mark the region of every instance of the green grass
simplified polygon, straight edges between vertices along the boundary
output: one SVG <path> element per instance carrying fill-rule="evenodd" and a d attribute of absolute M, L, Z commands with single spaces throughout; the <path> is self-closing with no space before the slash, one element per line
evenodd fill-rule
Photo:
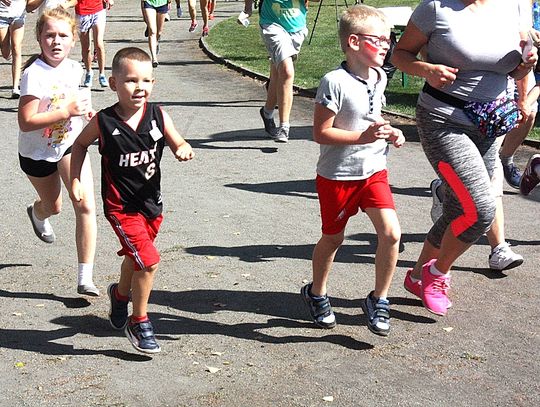
<path fill-rule="evenodd" d="M 295 75 L 295 85 L 305 89 L 316 89 L 323 75 L 338 66 L 344 57 L 339 45 L 337 33 L 336 5 L 338 16 L 346 8 L 344 0 L 338 0 L 334 1 L 324 0 L 321 7 L 315 30 L 313 31 L 314 20 L 320 4 L 312 1 L 308 15 L 308 27 L 310 31 L 308 37 L 304 43 L 296 64 Z M 256 11 L 250 19 L 251 23 L 246 29 L 237 24 L 236 15 L 214 26 L 211 34 L 207 39 L 207 44 L 212 51 L 235 64 L 265 76 L 269 76 L 269 67 L 267 53 L 260 35 L 258 21 L 258 15 Z M 403 86 L 401 72 L 397 71 L 389 82 L 386 91 L 387 109 L 395 112 L 414 116 L 417 95 L 423 84 L 423 79 L 407 76 L 407 86 Z M 418 0 L 380 0 L 378 1 L 365 1 L 365 4 L 377 7 L 400 6 L 416 7 Z M 535 127 L 528 138 L 540 140 L 540 129 Z M 347 1 L 348 5 L 352 5 L 355 1 Z M 312 35 L 311 43 L 308 42 Z"/>

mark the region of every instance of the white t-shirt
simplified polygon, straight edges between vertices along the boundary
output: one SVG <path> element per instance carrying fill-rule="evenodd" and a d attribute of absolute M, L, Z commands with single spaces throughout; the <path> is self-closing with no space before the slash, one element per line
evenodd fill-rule
<path fill-rule="evenodd" d="M 39 16 L 45 12 L 47 10 L 56 8 L 66 2 L 66 0 L 44 0 L 42 4 L 39 6 L 38 11 Z"/>
<path fill-rule="evenodd" d="M 82 70 L 81 64 L 67 58 L 56 67 L 51 67 L 39 58 L 23 72 L 21 82 L 21 96 L 31 95 L 40 99 L 38 112 L 52 111 L 58 108 L 62 100 L 77 96 Z M 27 132 L 19 131 L 18 149 L 21 156 L 37 160 L 43 160 L 54 162 L 59 161 L 63 156 L 65 152 L 72 144 L 83 128 L 83 117 L 76 116 L 66 120 L 62 120 L 46 128 Z"/>
<path fill-rule="evenodd" d="M 385 102 L 384 93 L 387 81 L 386 75 L 382 69 L 374 68 L 379 78 L 375 84 L 369 84 L 347 72 L 342 66 L 326 74 L 322 79 L 316 95 L 316 102 L 335 112 L 334 127 L 352 131 L 363 131 L 381 117 L 381 110 Z M 387 142 L 381 139 L 368 144 L 346 145 L 320 145 L 320 154 L 317 166 L 317 174 L 325 178 L 335 180 L 359 180 L 366 179 L 377 172 L 386 169 L 386 157 L 388 150 Z"/>

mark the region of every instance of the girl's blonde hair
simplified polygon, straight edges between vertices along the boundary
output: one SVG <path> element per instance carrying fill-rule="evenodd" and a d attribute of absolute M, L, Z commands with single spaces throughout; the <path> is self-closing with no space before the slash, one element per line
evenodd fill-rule
<path fill-rule="evenodd" d="M 73 16 L 66 10 L 61 7 L 46 10 L 37 20 L 35 30 L 36 38 L 38 42 L 44 26 L 48 19 L 55 20 L 63 20 L 67 22 L 71 26 L 71 30 L 74 37 L 76 37 L 77 31 L 77 27 L 76 22 Z"/>
<path fill-rule="evenodd" d="M 64 20 L 70 25 L 72 33 L 75 39 L 77 32 L 77 27 L 76 22 L 73 16 L 67 11 L 61 7 L 57 7 L 57 8 L 45 10 L 39 17 L 36 22 L 35 31 L 36 38 L 39 44 L 41 34 L 44 26 L 47 20 Z M 23 64 L 22 71 L 23 71 L 27 68 L 40 57 L 40 54 L 34 54 Z"/>
<path fill-rule="evenodd" d="M 348 39 L 351 34 L 361 33 L 369 23 L 370 20 L 375 19 L 380 21 L 390 27 L 387 19 L 384 13 L 373 7 L 365 5 L 355 5 L 345 10 L 342 14 L 339 23 L 339 34 L 341 47 L 344 53 L 347 48 Z"/>

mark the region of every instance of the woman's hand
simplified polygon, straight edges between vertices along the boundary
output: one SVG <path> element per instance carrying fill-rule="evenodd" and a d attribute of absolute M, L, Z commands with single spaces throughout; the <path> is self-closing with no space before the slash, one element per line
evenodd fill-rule
<path fill-rule="evenodd" d="M 453 84 L 456 78 L 456 74 L 458 73 L 459 69 L 440 64 L 432 64 L 430 69 L 428 69 L 425 79 L 432 87 L 440 89 L 444 88 Z"/>

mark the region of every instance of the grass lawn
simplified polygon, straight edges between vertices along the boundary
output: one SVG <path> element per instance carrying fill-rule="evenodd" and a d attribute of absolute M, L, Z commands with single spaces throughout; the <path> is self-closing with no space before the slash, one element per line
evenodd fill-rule
<path fill-rule="evenodd" d="M 343 58 L 343 54 L 339 46 L 336 21 L 339 15 L 346 7 L 346 0 L 323 0 L 322 4 L 311 1 L 308 16 L 308 27 L 310 32 L 303 46 L 296 64 L 296 70 L 295 85 L 307 89 L 316 89 L 322 76 L 339 65 Z M 267 53 L 259 33 L 258 14 L 256 11 L 250 19 L 251 23 L 246 29 L 236 23 L 236 15 L 214 26 L 210 35 L 206 40 L 209 47 L 212 51 L 235 64 L 266 76 L 269 74 L 269 67 Z M 423 79 L 407 76 L 407 86 L 403 86 L 401 72 L 397 71 L 389 82 L 386 93 L 388 110 L 413 116 L 418 93 L 423 83 Z M 363 3 L 376 7 L 405 6 L 416 7 L 418 0 L 367 0 Z M 529 137 L 540 141 L 540 130 L 536 125 Z M 313 32 L 314 21 L 320 6 L 320 12 L 315 29 Z M 355 1 L 347 1 L 348 6 L 352 5 Z"/>

